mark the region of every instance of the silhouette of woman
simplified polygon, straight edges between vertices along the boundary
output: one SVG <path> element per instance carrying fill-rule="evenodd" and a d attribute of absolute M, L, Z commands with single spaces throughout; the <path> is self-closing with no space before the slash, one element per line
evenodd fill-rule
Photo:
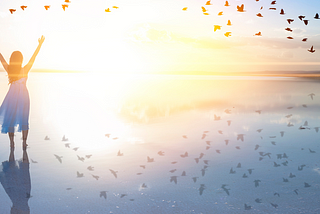
<path fill-rule="evenodd" d="M 26 83 L 29 72 L 42 45 L 44 41 L 43 35 L 38 41 L 39 43 L 37 48 L 31 58 L 29 62 L 23 67 L 22 66 L 23 57 L 20 51 L 14 51 L 11 56 L 9 66 L 3 57 L 0 52 L 0 60 L 4 68 L 7 72 L 10 86 L 9 90 L 0 108 L 0 126 L 2 124 L 1 133 L 8 133 L 10 141 L 10 147 L 14 149 L 14 137 L 15 127 L 19 126 L 17 132 L 22 132 L 23 143 L 22 145 L 25 150 L 28 144 L 26 143 L 28 134 L 29 126 L 28 119 L 29 121 L 29 110 L 30 104 L 28 91 L 26 87 Z"/>
<path fill-rule="evenodd" d="M 30 195 L 31 191 L 31 183 L 29 167 L 29 161 L 28 156 L 26 150 L 23 150 L 23 156 L 22 160 L 15 161 L 14 154 L 14 148 L 11 148 L 10 156 L 8 161 L 2 162 L 2 171 L 0 171 L 0 182 L 13 204 L 10 213 L 13 214 L 30 214 L 30 209 L 28 204 L 28 200 L 33 196 Z"/>

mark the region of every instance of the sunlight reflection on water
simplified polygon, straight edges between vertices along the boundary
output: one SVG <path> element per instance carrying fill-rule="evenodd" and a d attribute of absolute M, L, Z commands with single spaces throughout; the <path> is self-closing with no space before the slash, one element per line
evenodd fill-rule
<path fill-rule="evenodd" d="M 49 74 L 31 73 L 27 84 L 30 93 L 31 105 L 28 157 L 39 163 L 31 163 L 30 170 L 32 186 L 29 204 L 32 213 L 78 213 L 152 213 L 209 213 L 213 210 L 218 213 L 245 213 L 244 204 L 250 205 L 255 212 L 271 213 L 275 209 L 270 203 L 279 204 L 278 213 L 314 213 L 318 212 L 319 192 L 319 135 L 316 128 L 320 126 L 320 91 L 319 82 L 310 79 L 245 77 L 161 76 L 152 75 L 132 76 L 94 76 L 90 74 Z M 6 135 L 1 135 L 0 140 L 2 161 L 7 160 L 9 143 Z M 9 211 L 11 203 L 5 192 L 0 189 L 0 207 L 6 207 Z M 6 77 L 1 73 L 1 82 L 0 99 L 4 97 L 7 91 Z M 289 178 L 290 183 L 284 183 L 282 178 L 287 178 L 290 172 L 297 175 L 296 179 Z M 289 158 L 278 159 L 277 154 L 287 153 Z M 107 191 L 107 200 L 100 196 L 100 191 Z M 16 146 L 16 157 L 21 157 L 20 147 Z M 225 183 L 230 191 L 228 196 L 222 187 Z M 254 187 L 254 180 L 262 180 L 259 187 Z M 301 173 L 297 168 L 302 164 L 307 165 Z M 238 134 L 244 134 L 244 141 L 237 140 Z M 53 155 L 63 156 L 61 164 Z M 270 157 L 260 155 L 258 152 L 271 153 Z M 198 194 L 202 183 L 205 187 L 202 194 Z M 110 169 L 117 171 L 117 178 L 112 175 Z M 154 158 L 154 162 L 147 162 L 147 156 Z M 172 181 L 171 176 L 177 176 L 177 184 Z M 304 182 L 311 184 L 311 188 L 304 188 Z M 61 141 L 64 134 L 69 140 L 65 142 Z M 256 203 L 255 198 L 261 198 L 263 203 Z M 77 177 L 77 172 L 83 173 L 85 177 Z M 279 192 L 282 197 L 274 196 L 274 192 Z M 299 189 L 298 197 L 292 190 Z M 315 92 L 314 99 L 307 95 Z M 188 157 L 181 157 L 184 153 L 188 151 Z M 247 173 L 250 168 L 254 169 L 252 174 Z M 164 151 L 164 156 L 159 155 L 158 151 Z M 236 174 L 229 174 L 232 167 Z M 51 140 L 43 140 L 47 134 Z M 274 163 L 279 163 L 281 167 L 274 167 Z M 280 136 L 280 131 L 284 131 L 284 137 Z M 123 156 L 116 156 L 120 150 Z M 241 161 L 242 168 L 236 168 Z M 93 171 L 88 170 L 89 165 L 93 167 Z M 255 151 L 256 144 L 261 147 Z M 242 177 L 245 172 L 249 178 Z M 283 166 L 286 160 L 289 166 Z M 85 155 L 93 155 L 88 159 Z M 93 176 L 99 176 L 98 181 Z M 304 126 L 306 120 L 308 125 Z"/>

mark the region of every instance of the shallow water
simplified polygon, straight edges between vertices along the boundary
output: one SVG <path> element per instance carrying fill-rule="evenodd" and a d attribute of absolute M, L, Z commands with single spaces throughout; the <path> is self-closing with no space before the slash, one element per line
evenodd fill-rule
<path fill-rule="evenodd" d="M 0 175 L 11 181 L 0 188 L 0 213 L 9 213 L 14 201 L 22 206 L 18 209 L 33 213 L 250 213 L 320 213 L 320 160 L 319 156 L 320 124 L 320 82 L 309 79 L 283 78 L 183 76 L 161 76 L 151 75 L 129 76 L 114 76 L 86 74 L 52 74 L 31 73 L 27 83 L 31 101 L 30 126 L 27 155 L 30 162 L 30 167 L 14 167 Z M 3 163 L 9 160 L 10 149 L 7 134 L 0 136 L 0 159 Z M 3 100 L 8 88 L 7 81 L 4 73 L 0 73 L 0 100 Z M 16 133 L 15 159 L 20 160 L 22 156 L 20 133 Z M 23 196 L 25 189 L 31 184 L 30 195 Z M 147 156 L 154 158 L 154 162 L 147 162 Z M 117 171 L 117 178 L 111 173 L 110 169 Z M 237 139 L 239 134 L 243 134 L 244 140 Z M 61 164 L 55 156 L 62 156 Z M 61 141 L 64 134 L 68 141 Z M 189 153 L 187 157 L 181 157 L 185 152 Z M 289 179 L 290 172 L 296 176 Z M 12 191 L 7 195 L 8 185 Z M 104 199 L 102 191 L 107 191 Z M 257 203 L 255 199 L 261 199 L 261 203 Z M 256 144 L 261 146 L 255 151 Z M 253 169 L 251 175 L 247 169 Z M 311 99 L 311 92 L 316 95 Z M 44 140 L 47 135 L 51 140 Z M 25 182 L 30 177 L 31 183 Z M 244 172 L 248 178 L 243 178 Z M 236 173 L 230 173 L 231 169 Z M 120 150 L 121 156 L 117 155 Z"/>

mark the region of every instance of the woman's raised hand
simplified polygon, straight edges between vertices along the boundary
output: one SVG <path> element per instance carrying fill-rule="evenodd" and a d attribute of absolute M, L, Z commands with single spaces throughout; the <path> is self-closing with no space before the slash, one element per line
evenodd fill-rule
<path fill-rule="evenodd" d="M 44 42 L 45 38 L 42 34 L 41 38 L 38 39 L 39 44 L 42 44 Z"/>

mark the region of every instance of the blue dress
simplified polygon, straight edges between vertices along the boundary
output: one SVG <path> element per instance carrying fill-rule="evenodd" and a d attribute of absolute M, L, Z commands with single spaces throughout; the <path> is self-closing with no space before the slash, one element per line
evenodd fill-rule
<path fill-rule="evenodd" d="M 25 76 L 11 83 L 9 90 L 6 95 L 2 104 L 0 108 L 0 117 L 1 133 L 15 132 L 16 127 L 19 133 L 23 130 L 29 130 L 29 113 L 30 105 L 29 94 L 26 85 L 27 77 Z"/>

